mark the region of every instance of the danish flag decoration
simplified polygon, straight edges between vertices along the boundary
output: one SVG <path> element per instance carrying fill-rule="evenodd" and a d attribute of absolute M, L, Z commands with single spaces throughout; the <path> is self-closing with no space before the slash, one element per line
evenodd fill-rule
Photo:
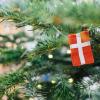
<path fill-rule="evenodd" d="M 68 35 L 68 40 L 70 45 L 71 55 L 72 62 L 73 66 L 80 66 L 86 64 L 90 64 L 94 63 L 94 59 L 91 47 L 90 43 L 89 32 L 87 31 L 83 31 L 81 32 L 76 34 L 72 34 Z"/>

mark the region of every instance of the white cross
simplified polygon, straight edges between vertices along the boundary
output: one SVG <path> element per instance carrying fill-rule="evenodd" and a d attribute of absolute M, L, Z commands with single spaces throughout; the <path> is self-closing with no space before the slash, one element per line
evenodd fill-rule
<path fill-rule="evenodd" d="M 70 46 L 71 50 L 73 48 L 78 48 L 79 56 L 81 65 L 85 64 L 85 60 L 83 52 L 83 49 L 82 48 L 86 46 L 90 46 L 90 41 L 82 43 L 81 41 L 81 37 L 79 32 L 77 35 L 76 33 L 76 36 L 77 44 L 71 44 Z"/>

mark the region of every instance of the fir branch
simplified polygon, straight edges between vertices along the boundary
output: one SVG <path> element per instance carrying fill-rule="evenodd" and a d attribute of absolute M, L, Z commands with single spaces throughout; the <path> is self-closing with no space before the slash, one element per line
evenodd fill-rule
<path fill-rule="evenodd" d="M 7 63 L 19 61 L 22 60 L 20 58 L 24 50 L 20 49 L 13 50 L 7 49 L 0 49 L 0 54 L 1 52 L 0 57 L 0 63 Z"/>
<path fill-rule="evenodd" d="M 65 42 L 66 44 L 67 38 L 64 36 L 60 36 L 58 39 L 55 35 L 52 35 L 48 37 L 47 35 L 44 40 L 41 41 L 41 39 L 39 43 L 38 41 L 38 44 L 36 48 L 36 50 L 35 48 L 31 54 L 33 56 L 37 56 L 37 54 L 40 55 L 42 55 L 48 52 L 50 52 L 58 48 L 59 46 L 60 48 L 62 44 L 63 45 Z"/>
<path fill-rule="evenodd" d="M 5 7 L 5 9 L 1 8 L 1 12 L 0 15 L 5 18 L 14 20 L 17 23 L 19 23 L 19 26 L 23 26 L 24 24 L 24 26 L 30 24 L 28 25 L 33 25 L 42 26 L 42 27 L 50 25 L 55 24 L 54 21 L 53 17 L 56 16 L 61 18 L 61 19 L 63 24 L 74 25 L 81 25 L 86 23 L 87 24 L 92 25 L 90 24 L 98 25 L 100 24 L 99 21 L 100 13 L 99 15 L 98 10 L 100 7 L 99 5 L 89 4 L 85 4 L 85 3 L 78 5 L 73 5 L 72 1 L 65 1 L 67 0 L 60 1 L 56 1 L 55 3 L 55 0 L 49 1 L 37 1 L 35 0 L 33 1 L 28 0 L 23 3 L 24 2 L 20 2 L 21 4 L 15 9 L 21 9 L 18 11 L 14 11 L 11 7 L 6 9 Z M 50 8 L 47 7 L 52 5 L 52 9 L 54 9 L 51 13 Z M 23 9 L 23 5 L 22 7 L 23 4 L 25 9 Z M 56 4 L 56 9 L 55 7 Z M 58 14 L 61 13 L 60 15 Z M 93 12 L 93 16 L 92 14 Z"/>
<path fill-rule="evenodd" d="M 0 96 L 2 96 L 6 91 L 8 89 L 17 84 L 18 86 L 18 84 L 23 82 L 25 78 L 25 73 L 24 75 L 23 70 L 19 70 L 19 72 L 17 69 L 17 71 L 10 74 L 6 75 L 0 77 Z"/>

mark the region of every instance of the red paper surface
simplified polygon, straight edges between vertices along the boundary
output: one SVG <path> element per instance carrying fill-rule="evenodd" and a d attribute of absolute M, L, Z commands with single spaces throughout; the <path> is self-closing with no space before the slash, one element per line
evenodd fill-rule
<path fill-rule="evenodd" d="M 87 46 L 82 47 L 82 50 L 85 62 L 84 64 L 88 64 L 94 63 L 94 59 L 91 47 L 91 45 L 87 45 Z M 71 52 L 71 57 L 73 66 L 79 66 L 84 65 L 80 63 L 82 62 L 80 61 L 81 59 L 80 60 L 79 49 L 77 48 L 70 48 Z M 90 40 L 89 36 L 89 32 L 87 31 L 83 31 L 80 33 L 81 43 L 89 42 Z M 69 45 L 76 44 L 78 44 L 77 38 L 76 34 L 70 34 L 69 36 L 68 34 L 68 39 Z"/>

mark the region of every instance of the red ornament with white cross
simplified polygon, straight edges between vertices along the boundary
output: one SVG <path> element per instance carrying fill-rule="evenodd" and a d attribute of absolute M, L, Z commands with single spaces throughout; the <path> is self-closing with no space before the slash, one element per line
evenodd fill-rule
<path fill-rule="evenodd" d="M 90 42 L 89 32 L 87 31 L 83 31 L 81 32 L 76 34 L 72 34 L 68 35 L 68 39 L 70 46 L 71 54 L 72 62 L 73 66 L 80 66 L 86 64 L 90 64 L 94 63 L 94 59 L 91 47 Z"/>

